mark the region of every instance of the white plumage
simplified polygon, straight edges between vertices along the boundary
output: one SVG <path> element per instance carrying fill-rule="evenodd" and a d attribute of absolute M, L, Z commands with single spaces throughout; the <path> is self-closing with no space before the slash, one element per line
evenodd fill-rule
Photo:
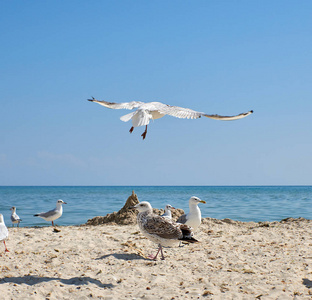
<path fill-rule="evenodd" d="M 146 103 L 138 101 L 127 102 L 123 103 L 117 103 L 97 100 L 93 98 L 87 100 L 94 102 L 111 109 L 127 109 L 131 110 L 136 108 L 135 111 L 121 117 L 120 119 L 125 122 L 132 120 L 132 126 L 130 130 L 130 134 L 133 131 L 134 127 L 146 126 L 145 130 L 142 135 L 143 139 L 145 139 L 147 131 L 147 126 L 151 120 L 159 119 L 166 115 L 168 115 L 179 118 L 193 119 L 197 119 L 203 116 L 209 118 L 217 120 L 225 120 L 223 121 L 235 120 L 243 118 L 249 115 L 254 112 L 252 110 L 246 113 L 242 113 L 237 115 L 231 116 L 223 116 L 215 114 L 207 114 L 202 112 L 198 112 L 188 108 L 184 108 L 176 106 L 169 105 L 158 102 L 152 102 Z"/>
<path fill-rule="evenodd" d="M 8 235 L 8 230 L 5 224 L 4 219 L 2 214 L 0 214 L 0 241 L 3 241 L 5 248 L 5 252 L 9 252 L 9 251 L 6 246 L 5 241 L 8 237 L 9 233 Z"/>
<path fill-rule="evenodd" d="M 67 204 L 67 203 L 60 199 L 56 201 L 56 208 L 47 212 L 43 212 L 38 214 L 33 215 L 35 216 L 43 218 L 46 221 L 51 221 L 52 223 L 52 226 L 54 226 L 54 222 L 53 221 L 57 219 L 62 216 L 63 211 L 62 204 Z"/>
<path fill-rule="evenodd" d="M 12 211 L 11 218 L 12 225 L 14 228 L 14 224 L 18 224 L 17 225 L 19 228 L 19 223 L 22 221 L 18 215 L 17 215 L 16 211 L 16 207 L 14 206 L 9 209 Z"/>
<path fill-rule="evenodd" d="M 169 204 L 168 203 L 165 207 L 164 214 L 160 215 L 163 217 L 165 217 L 169 219 L 172 219 L 172 215 L 171 210 L 176 208 L 174 208 L 174 207 Z"/>
<path fill-rule="evenodd" d="M 197 197 L 194 196 L 189 199 L 189 208 L 190 210 L 188 214 L 185 214 L 179 217 L 177 221 L 177 223 L 180 223 L 188 225 L 192 227 L 194 231 L 198 228 L 201 223 L 201 212 L 198 206 L 199 203 L 206 203 L 205 201 L 200 199 Z"/>

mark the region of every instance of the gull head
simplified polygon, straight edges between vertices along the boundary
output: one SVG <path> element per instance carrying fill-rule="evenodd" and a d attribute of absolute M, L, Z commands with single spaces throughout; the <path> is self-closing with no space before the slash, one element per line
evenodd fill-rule
<path fill-rule="evenodd" d="M 62 204 L 67 204 L 67 203 L 60 199 L 58 201 L 57 199 L 57 204 L 61 205 Z"/>
<path fill-rule="evenodd" d="M 141 202 L 130 208 L 136 209 L 140 212 L 145 212 L 149 211 L 152 212 L 152 207 L 150 203 L 146 201 L 142 201 L 144 202 Z"/>
<path fill-rule="evenodd" d="M 17 211 L 16 210 L 16 208 L 17 207 L 13 206 L 9 209 L 13 212 Z"/>
<path fill-rule="evenodd" d="M 173 209 L 176 209 L 174 207 L 169 204 L 168 203 L 165 207 L 165 210 L 170 211 Z"/>
<path fill-rule="evenodd" d="M 192 196 L 189 201 L 189 204 L 192 205 L 198 205 L 199 203 L 203 203 L 205 204 L 206 202 L 195 196 Z"/>

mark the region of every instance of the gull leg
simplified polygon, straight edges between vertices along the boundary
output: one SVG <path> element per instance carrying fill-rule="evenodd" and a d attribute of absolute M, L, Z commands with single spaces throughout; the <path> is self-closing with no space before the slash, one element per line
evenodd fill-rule
<path fill-rule="evenodd" d="M 133 132 L 134 128 L 135 127 L 131 127 L 129 131 L 131 134 Z"/>
<path fill-rule="evenodd" d="M 5 248 L 5 252 L 11 252 L 7 249 L 5 241 L 3 241 L 4 243 Z"/>
<path fill-rule="evenodd" d="M 154 260 L 156 260 L 159 253 L 161 250 L 162 255 L 162 259 L 164 259 L 162 251 L 162 248 L 160 244 L 159 243 L 159 247 L 157 252 L 155 256 L 152 255 L 152 254 L 148 257 Z"/>
<path fill-rule="evenodd" d="M 143 137 L 143 141 L 145 139 L 147 132 L 147 124 L 145 130 L 141 136 Z"/>
<path fill-rule="evenodd" d="M 180 241 L 179 247 L 184 247 L 185 245 Z"/>
<path fill-rule="evenodd" d="M 53 220 L 52 222 L 52 226 L 54 226 Z"/>
<path fill-rule="evenodd" d="M 163 246 L 159 245 L 160 246 L 161 254 L 161 259 L 164 260 L 165 260 L 165 258 L 163 252 L 162 247 Z"/>

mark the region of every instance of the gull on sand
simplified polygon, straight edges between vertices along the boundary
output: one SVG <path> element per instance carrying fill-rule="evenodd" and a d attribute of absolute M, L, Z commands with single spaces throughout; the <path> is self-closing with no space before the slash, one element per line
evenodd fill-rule
<path fill-rule="evenodd" d="M 5 252 L 9 252 L 9 250 L 7 249 L 5 241 L 8 237 L 8 230 L 5 224 L 4 219 L 2 214 L 0 214 L 0 241 L 3 241 L 5 248 Z"/>
<path fill-rule="evenodd" d="M 201 212 L 198 206 L 199 203 L 206 203 L 205 201 L 200 199 L 197 197 L 194 196 L 189 199 L 189 208 L 190 210 L 188 214 L 185 214 L 179 217 L 177 221 L 177 223 L 185 224 L 190 226 L 192 227 L 194 231 L 198 228 L 201 223 Z"/>
<path fill-rule="evenodd" d="M 151 204 L 149 202 L 143 201 L 132 207 L 139 211 L 137 218 L 138 225 L 142 234 L 153 242 L 158 244 L 158 250 L 155 256 L 151 255 L 148 257 L 154 260 L 157 260 L 157 256 L 161 251 L 161 259 L 165 259 L 161 246 L 168 247 L 176 245 L 181 241 L 186 241 L 191 243 L 198 242 L 193 236 L 192 228 L 187 225 L 183 224 L 178 224 L 167 218 L 154 214 L 152 208 Z"/>
<path fill-rule="evenodd" d="M 19 223 L 22 221 L 18 215 L 16 213 L 16 207 L 14 206 L 9 209 L 12 211 L 11 218 L 12 225 L 14 228 L 14 224 L 17 224 L 17 227 L 19 227 Z"/>
<path fill-rule="evenodd" d="M 52 221 L 52 226 L 54 226 L 54 225 L 53 221 L 57 219 L 62 216 L 63 210 L 62 204 L 68 204 L 62 200 L 57 200 L 56 204 L 56 208 L 47 212 L 36 214 L 33 216 L 37 216 L 42 218 L 46 221 Z"/>
<path fill-rule="evenodd" d="M 127 109 L 129 110 L 136 109 L 136 110 L 128 114 L 121 117 L 120 119 L 125 122 L 132 120 L 132 126 L 129 130 L 131 134 L 135 127 L 146 126 L 145 130 L 141 136 L 145 139 L 147 132 L 147 126 L 151 120 L 159 119 L 166 115 L 168 115 L 179 118 L 196 119 L 201 118 L 202 116 L 213 119 L 227 121 L 240 119 L 245 117 L 253 113 L 252 109 L 248 112 L 232 116 L 223 116 L 215 114 L 207 114 L 202 112 L 198 112 L 188 108 L 184 108 L 176 106 L 169 105 L 158 102 L 150 102 L 146 103 L 138 101 L 119 103 L 109 102 L 102 100 L 97 100 L 94 98 L 87 100 L 94 102 L 111 109 Z"/>
<path fill-rule="evenodd" d="M 171 210 L 176 208 L 174 208 L 174 207 L 169 204 L 168 203 L 165 207 L 164 214 L 160 215 L 163 217 L 165 217 L 169 219 L 172 219 L 172 215 Z"/>

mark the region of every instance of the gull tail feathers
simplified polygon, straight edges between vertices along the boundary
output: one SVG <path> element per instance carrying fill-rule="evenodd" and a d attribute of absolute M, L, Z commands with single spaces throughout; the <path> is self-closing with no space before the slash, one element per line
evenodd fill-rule
<path fill-rule="evenodd" d="M 183 224 L 181 224 L 180 228 L 182 232 L 183 237 L 178 240 L 180 240 L 191 243 L 193 243 L 200 242 L 194 238 L 193 235 L 192 228 L 190 226 Z"/>
<path fill-rule="evenodd" d="M 120 118 L 121 121 L 126 122 L 127 122 L 132 119 L 133 115 L 134 116 L 136 112 L 135 110 L 134 112 L 132 112 L 121 117 Z"/>
<path fill-rule="evenodd" d="M 152 115 L 148 113 L 145 111 L 136 111 L 134 115 L 133 114 L 132 123 L 134 127 L 136 127 L 148 125 L 151 119 L 152 119 Z"/>
<path fill-rule="evenodd" d="M 198 240 L 192 237 L 186 238 L 188 237 L 184 237 L 180 239 L 179 240 L 190 243 L 195 243 L 200 242 Z"/>

